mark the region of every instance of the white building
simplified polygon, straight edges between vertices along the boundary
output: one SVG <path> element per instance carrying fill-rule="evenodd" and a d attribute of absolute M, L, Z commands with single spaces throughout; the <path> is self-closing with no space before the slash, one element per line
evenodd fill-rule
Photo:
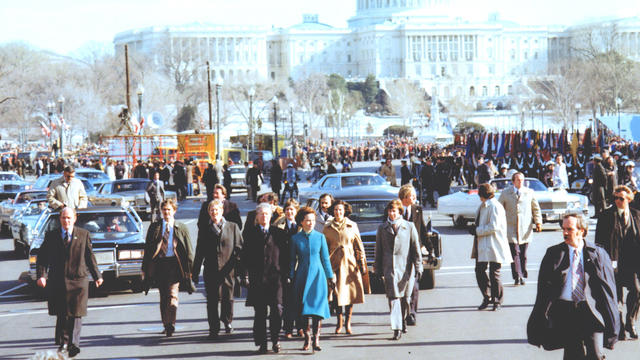
<path fill-rule="evenodd" d="M 581 27 L 559 29 L 542 26 L 520 26 L 511 22 L 503 21 L 493 14 L 486 22 L 471 22 L 448 16 L 456 13 L 456 0 L 357 0 L 357 12 L 348 22 L 348 28 L 335 28 L 319 22 L 317 15 L 305 15 L 302 23 L 291 27 L 274 29 L 245 26 L 220 26 L 196 23 L 183 26 L 151 27 L 123 32 L 116 35 L 114 41 L 117 53 L 122 51 L 123 45 L 128 44 L 131 51 L 141 51 L 151 54 L 158 63 L 165 57 L 188 60 L 195 64 L 211 63 L 212 77 L 221 76 L 225 81 L 266 79 L 279 80 L 303 78 L 313 73 L 337 73 L 348 79 L 363 79 L 370 74 L 384 80 L 403 78 L 417 81 L 430 93 L 435 93 L 445 102 L 455 97 L 480 101 L 508 101 L 507 97 L 525 89 L 528 78 L 547 75 L 550 61 L 566 54 Z M 622 20 L 617 28 L 624 31 L 618 45 L 636 60 L 640 55 L 639 23 L 637 18 Z"/>

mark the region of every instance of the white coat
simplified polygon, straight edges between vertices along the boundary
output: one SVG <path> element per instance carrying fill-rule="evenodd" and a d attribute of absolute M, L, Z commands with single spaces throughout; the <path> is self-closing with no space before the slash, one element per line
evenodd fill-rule
<path fill-rule="evenodd" d="M 494 262 L 504 264 L 508 264 L 513 262 L 507 238 L 507 227 L 505 210 L 495 197 L 485 201 L 479 206 L 476 227 L 476 241 L 474 241 L 474 250 L 471 257 L 476 258 L 478 262 Z"/>
<path fill-rule="evenodd" d="M 533 190 L 524 186 L 519 189 L 520 196 L 516 195 L 516 190 L 514 186 L 510 186 L 501 192 L 498 202 L 503 206 L 506 213 L 507 227 L 507 238 L 509 243 L 520 244 L 530 243 L 531 237 L 531 233 L 533 232 L 534 224 L 542 224 L 539 202 L 535 199 Z"/>

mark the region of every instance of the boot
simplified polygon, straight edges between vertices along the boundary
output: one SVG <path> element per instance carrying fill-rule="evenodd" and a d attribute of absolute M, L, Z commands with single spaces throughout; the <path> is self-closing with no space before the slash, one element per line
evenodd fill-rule
<path fill-rule="evenodd" d="M 313 335 L 313 351 L 320 351 L 322 350 L 319 344 L 320 330 L 319 326 L 318 328 L 314 334 Z"/>
<path fill-rule="evenodd" d="M 339 314 L 337 314 L 337 322 L 335 330 L 335 334 L 339 334 L 342 333 L 343 327 L 343 314 L 341 313 Z M 347 325 L 347 333 L 349 333 L 349 325 Z M 347 322 L 349 318 L 349 317 L 348 313 L 347 316 Z"/>
<path fill-rule="evenodd" d="M 353 311 L 353 306 L 351 305 L 352 306 L 347 306 L 346 315 L 346 333 L 350 335 L 351 333 L 352 335 L 352 328 L 351 323 Z"/>

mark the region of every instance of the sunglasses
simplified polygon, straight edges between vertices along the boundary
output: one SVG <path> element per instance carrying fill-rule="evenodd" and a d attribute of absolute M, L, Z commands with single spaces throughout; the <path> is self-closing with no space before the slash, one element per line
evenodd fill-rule
<path fill-rule="evenodd" d="M 623 201 L 626 199 L 624 197 L 616 196 L 614 196 L 614 200 L 618 200 Z"/>

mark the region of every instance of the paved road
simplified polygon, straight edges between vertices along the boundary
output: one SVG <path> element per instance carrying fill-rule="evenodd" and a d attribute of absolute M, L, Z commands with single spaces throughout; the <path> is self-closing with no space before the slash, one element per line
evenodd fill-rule
<path fill-rule="evenodd" d="M 354 306 L 354 335 L 333 335 L 334 318 L 324 323 L 321 343 L 324 349 L 314 357 L 325 359 L 478 359 L 561 359 L 562 351 L 546 352 L 526 344 L 526 322 L 535 299 L 537 268 L 546 248 L 561 241 L 558 224 L 546 224 L 543 232 L 534 234 L 529 255 L 529 277 L 525 286 L 513 287 L 509 269 L 504 269 L 505 295 L 504 308 L 497 312 L 475 310 L 481 301 L 473 271 L 473 261 L 469 258 L 472 239 L 465 231 L 452 229 L 450 220 L 433 212 L 434 226 L 441 231 L 444 241 L 444 266 L 436 274 L 436 289 L 421 291 L 418 324 L 397 342 L 391 340 L 387 303 L 383 294 L 367 295 L 365 304 Z M 246 307 L 242 298 L 235 300 L 234 334 L 221 336 L 218 342 L 207 342 L 206 301 L 201 283 L 197 293 L 190 295 L 181 292 L 176 335 L 169 339 L 158 334 L 161 329 L 157 290 L 152 290 L 147 296 L 126 291 L 112 293 L 107 297 L 94 297 L 89 300 L 90 309 L 82 330 L 82 351 L 78 358 L 89 359 L 123 358 L 134 359 L 241 358 L 253 356 L 255 349 L 251 336 L 253 310 Z M 32 299 L 26 287 L 16 289 L 18 275 L 27 268 L 27 261 L 13 258 L 11 240 L 0 237 L 0 359 L 23 359 L 38 351 L 54 350 L 53 337 L 55 319 L 47 315 L 46 302 Z M 607 359 L 638 359 L 640 342 L 627 341 L 618 344 L 615 351 L 606 351 Z M 200 202 L 188 200 L 180 205 L 179 216 L 189 226 L 194 243 L 196 234 L 195 219 Z M 301 352 L 302 339 L 283 341 L 282 359 L 304 358 L 309 352 Z M 253 207 L 241 192 L 232 196 L 244 213 Z"/>

